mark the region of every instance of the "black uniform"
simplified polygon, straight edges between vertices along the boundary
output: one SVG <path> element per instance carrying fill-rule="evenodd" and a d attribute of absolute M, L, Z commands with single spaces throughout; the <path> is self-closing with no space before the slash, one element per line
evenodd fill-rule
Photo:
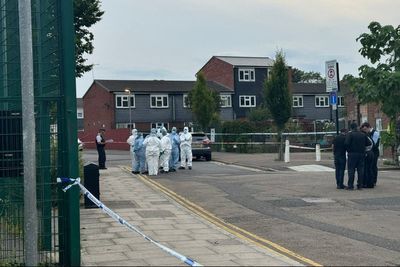
<path fill-rule="evenodd" d="M 373 183 L 375 186 L 377 182 L 378 171 L 378 167 L 377 165 L 378 163 L 378 159 L 380 154 L 379 150 L 380 138 L 378 138 L 377 143 L 373 142 L 372 153 L 373 151 L 374 156 L 372 164 Z M 374 128 L 370 133 L 370 137 L 373 141 L 373 136 L 376 130 Z"/>
<path fill-rule="evenodd" d="M 106 160 L 105 147 L 105 143 L 104 145 L 105 140 L 103 136 L 101 136 L 101 143 L 98 143 L 96 137 L 96 146 L 98 153 L 98 157 L 99 169 L 106 169 L 105 164 Z"/>
<path fill-rule="evenodd" d="M 345 146 L 348 153 L 348 188 L 353 190 L 354 186 L 355 171 L 357 170 L 357 188 L 361 190 L 363 186 L 364 172 L 365 158 L 365 154 L 366 146 L 370 145 L 370 142 L 367 137 L 365 133 L 355 130 L 347 134 L 345 142 Z"/>
<path fill-rule="evenodd" d="M 335 163 L 335 173 L 337 188 L 339 189 L 343 189 L 345 188 L 344 183 L 344 175 L 346 164 L 346 156 L 345 141 L 346 135 L 342 133 L 335 137 L 333 141 L 334 165 Z"/>
<path fill-rule="evenodd" d="M 368 188 L 372 188 L 374 187 L 373 170 L 374 154 L 372 150 L 373 144 L 373 143 L 372 139 L 368 136 L 370 134 L 366 134 L 368 139 L 370 143 L 370 145 L 366 146 L 365 163 L 364 176 L 363 183 L 363 187 Z"/>

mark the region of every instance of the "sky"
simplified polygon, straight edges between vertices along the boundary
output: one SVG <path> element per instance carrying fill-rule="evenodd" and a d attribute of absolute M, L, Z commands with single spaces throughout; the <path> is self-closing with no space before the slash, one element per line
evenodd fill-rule
<path fill-rule="evenodd" d="M 370 63 L 357 52 L 361 46 L 356 40 L 359 35 L 369 31 L 367 27 L 371 21 L 377 21 L 383 25 L 391 25 L 396 26 L 400 24 L 400 0 L 208 0 L 101 0 L 101 9 L 105 11 L 102 20 L 90 28 L 94 35 L 94 53 L 86 57 L 89 63 L 94 65 L 94 69 L 76 80 L 77 88 L 77 97 L 82 97 L 95 79 L 154 80 L 195 80 L 195 74 L 213 56 L 249 56 L 274 58 L 277 51 L 283 51 L 288 65 L 301 70 L 319 72 L 325 78 L 325 61 L 338 60 L 340 76 L 347 74 L 358 76 L 358 69 L 361 65 Z"/>

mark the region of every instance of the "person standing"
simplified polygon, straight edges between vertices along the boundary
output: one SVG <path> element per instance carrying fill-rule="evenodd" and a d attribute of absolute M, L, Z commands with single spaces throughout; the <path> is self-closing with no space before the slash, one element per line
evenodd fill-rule
<path fill-rule="evenodd" d="M 188 127 L 184 127 L 184 131 L 180 135 L 180 139 L 181 161 L 181 165 L 178 169 L 185 169 L 187 164 L 189 170 L 193 169 L 192 168 L 192 148 L 191 150 L 192 136 L 188 131 Z"/>
<path fill-rule="evenodd" d="M 145 152 L 148 171 L 149 176 L 150 175 L 158 175 L 159 159 L 161 147 L 161 142 L 159 138 L 157 136 L 157 131 L 154 127 L 153 129 L 152 127 L 150 135 L 144 140 L 143 144 L 144 144 L 146 148 Z"/>
<path fill-rule="evenodd" d="M 345 140 L 347 132 L 347 128 L 346 130 L 345 128 L 340 130 L 340 134 L 333 139 L 332 147 L 334 155 L 335 173 L 337 188 L 338 189 L 345 189 L 344 182 L 344 176 L 346 164 L 346 155 Z"/>
<path fill-rule="evenodd" d="M 171 150 L 171 154 L 169 162 L 169 165 L 170 171 L 175 172 L 179 159 L 179 151 L 180 139 L 177 133 L 177 131 L 176 127 L 173 127 L 170 134 L 169 135 L 171 142 L 172 149 Z"/>
<path fill-rule="evenodd" d="M 128 137 L 127 142 L 130 146 L 130 152 L 131 160 L 132 172 L 136 169 L 136 165 L 138 164 L 136 156 L 134 150 L 135 140 L 137 136 L 137 129 L 133 128 L 131 132 L 131 135 Z"/>
<path fill-rule="evenodd" d="M 137 133 L 137 136 L 134 143 L 134 151 L 136 159 L 136 163 L 135 168 L 132 172 L 132 173 L 137 174 L 139 173 L 144 174 L 146 170 L 145 161 L 146 161 L 145 152 L 145 147 L 143 143 L 144 141 L 143 134 L 141 133 Z"/>
<path fill-rule="evenodd" d="M 352 123 L 350 127 L 351 127 L 351 131 L 346 135 L 345 144 L 346 149 L 348 153 L 348 181 L 347 190 L 354 190 L 354 183 L 355 173 L 357 170 L 357 189 L 361 190 L 363 186 L 364 173 L 365 157 L 366 146 L 371 145 L 366 135 L 360 131 L 359 131 L 358 127 L 356 123 Z"/>
<path fill-rule="evenodd" d="M 369 129 L 368 128 L 368 133 L 373 142 L 372 152 L 373 152 L 372 169 L 372 175 L 373 185 L 375 186 L 377 182 L 378 172 L 378 159 L 380 155 L 379 147 L 380 143 L 380 132 L 370 126 L 368 122 L 368 125 L 366 125 Z"/>
<path fill-rule="evenodd" d="M 364 188 L 372 188 L 374 187 L 376 183 L 377 167 L 377 159 L 379 156 L 379 149 L 377 146 L 376 150 L 378 151 L 374 151 L 375 142 L 374 142 L 370 124 L 368 122 L 364 122 L 361 127 L 361 129 L 367 136 L 371 144 L 372 145 L 366 146 L 365 171 Z M 377 137 L 378 147 L 379 145 L 379 140 Z"/>
<path fill-rule="evenodd" d="M 162 137 L 161 140 L 161 150 L 160 161 L 160 165 L 162 168 L 161 173 L 168 173 L 169 171 L 169 163 L 171 152 L 172 147 L 170 138 L 166 129 L 163 127 L 161 130 Z"/>
<path fill-rule="evenodd" d="M 100 128 L 98 133 L 96 137 L 96 146 L 98 154 L 98 161 L 99 169 L 107 169 L 105 165 L 106 159 L 105 149 L 106 141 L 104 136 L 105 130 L 104 128 Z"/>

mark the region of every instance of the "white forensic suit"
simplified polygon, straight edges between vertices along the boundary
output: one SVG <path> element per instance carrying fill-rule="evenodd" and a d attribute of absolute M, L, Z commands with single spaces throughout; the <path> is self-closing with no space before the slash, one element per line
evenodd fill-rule
<path fill-rule="evenodd" d="M 159 159 L 161 147 L 161 143 L 160 139 L 156 136 L 156 130 L 152 129 L 150 135 L 144 140 L 143 144 L 145 145 L 146 149 L 145 156 L 146 154 L 146 159 L 148 170 L 148 174 L 151 175 L 157 175 L 158 173 L 159 163 Z"/>
<path fill-rule="evenodd" d="M 170 159 L 172 146 L 170 137 L 169 136 L 166 131 L 161 133 L 163 134 L 163 137 L 161 139 L 161 150 L 160 163 L 160 167 L 162 167 L 163 172 L 169 172 L 169 161 Z"/>
<path fill-rule="evenodd" d="M 192 151 L 191 146 L 192 140 L 192 136 L 188 131 L 188 127 L 184 127 L 184 131 L 180 135 L 180 147 L 181 165 L 178 169 L 185 169 L 187 163 L 188 168 L 191 169 L 192 167 Z"/>
<path fill-rule="evenodd" d="M 130 152 L 132 167 L 132 171 L 134 171 L 136 169 L 137 161 L 136 155 L 134 151 L 135 140 L 137 136 L 137 129 L 132 129 L 131 134 L 128 138 L 126 142 L 130 145 Z"/>

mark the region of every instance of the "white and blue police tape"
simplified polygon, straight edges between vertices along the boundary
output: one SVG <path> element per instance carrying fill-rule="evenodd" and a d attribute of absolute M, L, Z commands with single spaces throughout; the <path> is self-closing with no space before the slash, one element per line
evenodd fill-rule
<path fill-rule="evenodd" d="M 137 233 L 147 240 L 168 253 L 173 256 L 190 266 L 203 266 L 196 261 L 185 256 L 163 245 L 158 242 L 147 236 L 138 229 L 125 220 L 106 206 L 99 200 L 88 191 L 80 182 L 80 178 L 73 179 L 71 178 L 57 178 L 57 183 L 72 183 L 62 189 L 65 192 L 74 185 L 78 185 L 83 194 L 107 214 L 115 220 L 129 229 Z"/>

